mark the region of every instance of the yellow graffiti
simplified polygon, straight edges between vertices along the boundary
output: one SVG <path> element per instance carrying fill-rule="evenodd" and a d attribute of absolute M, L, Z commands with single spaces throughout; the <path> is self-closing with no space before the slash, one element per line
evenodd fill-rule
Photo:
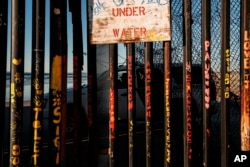
<path fill-rule="evenodd" d="M 19 158 L 20 154 L 20 146 L 18 144 L 14 144 L 12 147 L 12 151 L 11 149 L 12 155 L 11 160 L 11 164 L 15 166 L 19 166 L 20 164 L 20 156 Z"/>
<path fill-rule="evenodd" d="M 226 49 L 225 54 L 226 68 L 225 79 L 224 81 L 225 85 L 224 96 L 225 98 L 229 98 L 230 96 L 230 50 L 228 49 Z"/>
<path fill-rule="evenodd" d="M 163 41 L 164 40 L 164 36 L 162 35 L 157 35 L 155 31 L 154 30 L 150 30 L 149 33 L 149 38 L 153 41 Z"/>
<path fill-rule="evenodd" d="M 51 89 L 53 89 L 57 91 L 61 91 L 62 87 L 61 76 L 62 78 L 62 57 L 57 55 L 53 58 L 52 65 L 51 80 Z"/>
<path fill-rule="evenodd" d="M 15 76 L 15 82 L 17 83 L 21 83 L 23 79 L 22 78 L 21 73 L 17 72 L 14 76 Z"/>
<path fill-rule="evenodd" d="M 12 63 L 15 65 L 20 65 L 22 63 L 22 59 L 18 58 L 20 59 L 13 58 Z"/>
<path fill-rule="evenodd" d="M 171 143 L 170 136 L 171 138 L 170 127 L 170 113 L 171 115 L 170 110 L 170 80 L 168 77 L 165 81 L 165 104 L 166 110 L 165 108 L 166 114 L 165 112 L 166 116 L 165 117 L 166 129 L 165 144 L 166 148 L 165 146 L 166 152 L 166 162 L 170 163 L 171 159 L 171 153 L 170 149 L 171 147 Z"/>
<path fill-rule="evenodd" d="M 33 102 L 35 106 L 33 108 L 34 113 L 33 128 L 34 137 L 33 150 L 33 156 L 32 154 L 33 163 L 35 166 L 39 164 L 38 163 L 40 155 L 40 147 L 39 147 L 41 143 L 41 139 L 42 139 L 40 132 L 39 134 L 39 129 L 42 129 L 42 125 L 40 120 L 39 119 L 39 113 L 40 115 L 42 111 L 42 107 L 43 103 L 39 95 L 42 95 L 43 92 L 41 84 L 40 84 L 38 79 L 34 79 L 33 82 L 33 86 L 35 90 L 35 97 L 33 98 Z"/>

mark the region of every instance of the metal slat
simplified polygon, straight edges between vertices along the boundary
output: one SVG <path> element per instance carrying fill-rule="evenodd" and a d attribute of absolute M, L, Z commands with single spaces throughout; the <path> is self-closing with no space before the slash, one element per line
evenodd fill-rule
<path fill-rule="evenodd" d="M 44 65 L 45 33 L 45 2 L 42 0 L 38 1 L 34 1 L 33 6 L 33 14 L 32 37 L 32 72 L 31 103 L 31 122 L 30 124 L 32 137 L 31 138 L 31 157 L 33 166 L 41 166 L 42 139 L 43 119 L 43 110 L 44 102 L 43 98 L 44 92 Z"/>
<path fill-rule="evenodd" d="M 210 43 L 211 39 L 210 38 L 210 5 L 211 1 L 203 0 L 202 3 L 202 76 L 203 80 L 202 84 L 203 102 L 203 149 L 203 166 L 209 166 L 209 156 L 210 152 L 209 147 L 210 140 L 209 142 L 210 128 L 210 110 L 211 100 L 210 95 L 211 95 L 210 91 L 211 83 L 211 62 Z"/>
<path fill-rule="evenodd" d="M 184 50 L 183 57 L 184 55 L 183 64 L 183 113 L 184 143 L 184 166 L 186 167 L 190 167 L 192 164 L 192 141 L 192 111 L 191 105 L 192 103 L 192 83 L 191 85 L 192 79 L 191 73 L 192 69 L 192 65 L 191 46 L 191 1 L 189 0 L 184 0 L 184 45 L 183 52 Z"/>

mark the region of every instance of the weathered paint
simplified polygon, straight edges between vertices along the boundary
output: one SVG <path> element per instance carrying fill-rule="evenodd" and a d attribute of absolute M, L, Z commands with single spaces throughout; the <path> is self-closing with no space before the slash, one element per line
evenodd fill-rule
<path fill-rule="evenodd" d="M 57 55 L 53 57 L 52 67 L 53 69 L 51 72 L 51 89 L 53 89 L 57 91 L 61 91 L 62 89 L 62 84 L 61 80 L 62 74 L 62 56 L 58 55 Z"/>
<path fill-rule="evenodd" d="M 88 13 L 89 13 L 90 37 L 91 37 L 90 42 L 93 44 L 121 43 L 138 42 L 162 41 L 166 41 L 170 40 L 171 36 L 170 29 L 170 0 L 153 0 L 147 1 L 143 0 L 133 1 L 115 0 L 111 1 L 99 0 L 89 0 Z"/>

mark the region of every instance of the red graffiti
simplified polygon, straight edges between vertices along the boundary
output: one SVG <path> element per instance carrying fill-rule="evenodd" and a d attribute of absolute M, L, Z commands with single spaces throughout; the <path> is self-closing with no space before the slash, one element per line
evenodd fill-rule
<path fill-rule="evenodd" d="M 151 71 L 150 64 L 151 63 L 147 62 L 146 69 L 146 83 L 147 81 L 146 90 L 146 115 L 147 117 L 151 117 L 151 107 L 152 109 L 151 102 L 151 84 L 150 86 L 151 82 Z"/>
<path fill-rule="evenodd" d="M 244 34 L 244 87 L 247 89 L 249 89 L 250 79 L 250 62 L 249 64 L 250 56 L 250 41 L 248 31 L 245 31 Z"/>
<path fill-rule="evenodd" d="M 109 112 L 110 116 L 110 121 L 109 119 L 110 124 L 111 134 L 111 138 L 115 138 L 114 134 L 115 130 L 115 96 L 114 98 L 115 94 L 115 90 L 111 89 L 110 90 L 110 110 L 109 108 L 110 114 Z"/>
<path fill-rule="evenodd" d="M 191 88 L 191 67 L 190 63 L 187 63 L 186 68 L 187 72 L 186 79 L 186 115 L 187 113 L 186 118 L 187 119 L 186 122 L 187 130 L 186 132 L 188 148 L 188 158 L 191 159 L 192 159 L 192 146 L 191 148 L 192 142 L 192 122 L 191 105 L 192 101 Z"/>
<path fill-rule="evenodd" d="M 128 55 L 128 110 L 132 110 L 134 106 L 133 105 L 133 100 L 134 102 L 133 95 L 133 77 L 132 62 L 132 56 L 130 55 Z"/>

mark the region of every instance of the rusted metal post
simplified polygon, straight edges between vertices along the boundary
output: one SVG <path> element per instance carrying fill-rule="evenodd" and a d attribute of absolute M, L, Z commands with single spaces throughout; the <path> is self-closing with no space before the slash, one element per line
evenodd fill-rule
<path fill-rule="evenodd" d="M 144 60 L 145 64 L 144 70 L 145 78 L 144 77 L 145 83 L 145 120 L 146 138 L 146 166 L 149 167 L 151 166 L 151 126 L 152 118 L 151 120 L 152 110 L 152 89 L 151 85 L 152 79 L 152 59 L 153 55 L 152 54 L 153 50 L 152 43 L 148 42 L 146 43 L 145 44 L 145 56 Z"/>
<path fill-rule="evenodd" d="M 192 103 L 192 83 L 191 85 L 192 79 L 191 73 L 192 69 L 192 65 L 191 44 L 191 1 L 189 0 L 184 0 L 184 30 L 183 28 L 184 34 L 184 46 L 183 73 L 183 113 L 184 143 L 184 167 L 188 167 L 192 166 L 192 146 L 193 142 L 192 127 L 192 107 L 191 109 Z"/>
<path fill-rule="evenodd" d="M 50 158 L 49 156 L 51 166 L 59 166 L 64 165 L 65 155 L 65 149 L 66 123 L 66 98 L 67 76 L 67 35 L 66 12 L 66 0 L 62 1 L 54 0 L 50 2 L 50 96 L 49 101 L 50 99 Z"/>
<path fill-rule="evenodd" d="M 242 12 L 242 16 L 241 23 L 242 27 L 241 32 L 241 150 L 244 151 L 250 151 L 250 136 L 249 138 L 250 130 L 250 64 L 249 66 L 250 54 L 249 56 L 250 49 L 250 4 L 248 0 L 242 0 L 241 6 Z"/>
<path fill-rule="evenodd" d="M 222 0 L 221 3 L 221 56 L 221 165 L 222 167 L 227 166 L 229 166 L 229 110 L 230 86 L 230 38 L 229 40 L 230 32 L 230 1 L 228 0 Z"/>
<path fill-rule="evenodd" d="M 41 0 L 33 1 L 33 15 L 32 21 L 33 19 L 32 25 L 33 23 L 32 30 L 32 75 L 31 98 L 31 125 L 30 123 L 31 131 L 31 152 L 32 166 L 41 166 L 42 139 L 43 119 L 43 106 L 44 84 L 44 56 L 45 26 L 45 1 Z"/>
<path fill-rule="evenodd" d="M 203 104 L 203 133 L 203 165 L 204 167 L 209 166 L 209 148 L 210 122 L 210 116 L 209 118 L 210 112 L 210 107 L 211 101 L 210 94 L 211 70 L 211 66 L 210 45 L 210 1 L 204 0 L 202 2 L 202 74 L 203 78 L 202 82 Z"/>
<path fill-rule="evenodd" d="M 0 3 L 0 46 L 0 55 L 1 59 L 0 66 L 0 77 L 2 81 L 6 81 L 6 70 L 7 50 L 7 21 L 8 5 L 8 1 L 6 0 L 1 0 Z M 6 82 L 1 82 L 0 85 L 0 129 L 0 166 L 3 166 L 3 139 L 4 135 L 5 121 L 5 106 L 6 86 Z"/>
<path fill-rule="evenodd" d="M 129 163 L 129 167 L 133 167 L 134 163 L 134 145 L 135 139 L 134 141 L 135 135 L 134 131 L 135 115 L 135 67 L 134 48 L 134 44 L 127 44 L 127 71 L 128 79 L 127 83 L 128 87 L 128 95 L 127 100 L 128 104 L 128 145 Z"/>
<path fill-rule="evenodd" d="M 11 28 L 11 62 L 10 95 L 10 156 L 9 167 L 16 167 L 21 165 L 21 134 L 22 130 L 23 108 L 23 99 L 24 77 L 24 34 L 25 26 L 24 28 L 25 18 L 25 1 L 21 0 L 17 1 L 13 0 L 11 6 L 11 15 L 12 13 L 11 21 L 12 19 Z"/>
<path fill-rule="evenodd" d="M 117 44 L 110 44 L 109 47 L 109 73 L 110 81 L 109 100 L 109 151 L 109 166 L 112 167 L 117 166 L 118 159 L 116 159 L 117 155 L 116 152 L 117 140 L 118 140 L 117 136 L 117 132 L 118 112 L 118 106 L 117 87 L 117 68 L 118 64 L 117 60 L 118 55 L 117 54 Z"/>
<path fill-rule="evenodd" d="M 79 113 L 82 112 L 82 94 L 81 90 L 82 72 L 81 74 L 83 63 L 83 42 L 82 29 L 81 4 L 81 0 L 69 0 L 69 10 L 70 10 L 72 14 L 73 34 L 73 114 L 74 126 L 73 124 L 74 130 L 74 165 L 76 166 L 80 166 L 80 143 L 81 136 L 78 135 L 83 133 L 81 132 L 80 134 L 79 127 L 84 125 L 79 123 L 79 117 L 83 115 Z M 82 128 L 80 129 L 84 129 L 86 128 Z"/>
<path fill-rule="evenodd" d="M 169 42 L 164 42 L 164 84 L 164 99 L 165 103 L 164 117 L 164 129 L 165 139 L 164 158 L 164 166 L 166 167 L 170 167 L 171 163 L 171 120 L 171 96 L 171 79 L 170 75 L 171 71 L 171 50 L 170 52 L 171 47 L 171 43 Z"/>

